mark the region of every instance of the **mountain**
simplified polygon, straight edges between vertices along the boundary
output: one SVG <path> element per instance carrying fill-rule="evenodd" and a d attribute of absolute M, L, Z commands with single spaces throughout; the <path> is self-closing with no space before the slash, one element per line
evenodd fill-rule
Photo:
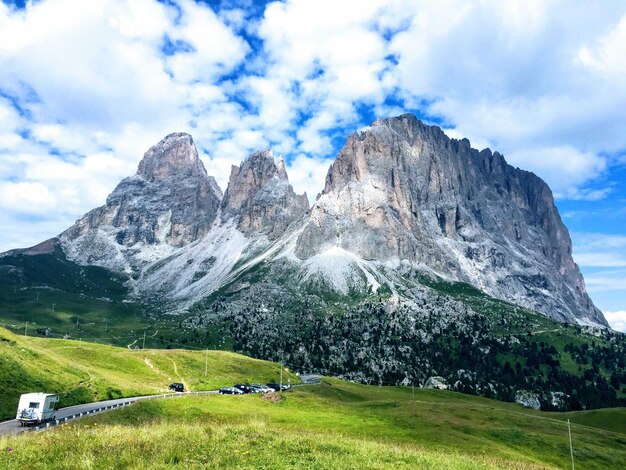
<path fill-rule="evenodd" d="M 224 196 L 213 177 L 207 175 L 190 134 L 171 134 L 146 152 L 135 175 L 121 181 L 102 206 L 89 212 L 57 238 L 68 258 L 82 265 L 95 265 L 131 275 L 135 294 L 153 295 L 155 291 L 181 301 L 184 309 L 232 279 L 234 264 L 243 260 L 287 258 L 300 283 L 317 281 L 337 292 L 376 290 L 385 283 L 396 293 L 394 278 L 410 267 L 444 280 L 468 283 L 489 295 L 541 312 L 560 321 L 607 325 L 605 319 L 587 295 L 582 276 L 571 255 L 571 240 L 560 218 L 549 187 L 534 174 L 509 166 L 498 152 L 472 150 L 469 141 L 449 139 L 440 128 L 423 124 L 411 114 L 377 122 L 351 135 L 328 172 L 324 189 L 310 211 L 306 195 L 297 196 L 289 183 L 284 163 L 267 150 L 254 153 L 233 169 Z"/>
<path fill-rule="evenodd" d="M 300 196 L 296 195 L 289 183 L 283 159 L 274 160 L 272 153 L 268 150 L 251 154 L 240 166 L 233 166 L 227 190 L 222 201 L 222 221 L 226 222 L 231 218 L 235 219 L 239 230 L 245 234 L 265 234 L 271 239 L 278 239 L 293 222 L 302 218 L 309 211 L 309 204 L 306 193 Z"/>
<path fill-rule="evenodd" d="M 561 321 L 607 324 L 602 314 L 593 304 L 586 292 L 582 276 L 572 257 L 571 240 L 554 204 L 552 193 L 546 184 L 534 174 L 511 167 L 498 152 L 472 150 L 468 140 L 449 139 L 438 127 L 425 125 L 412 115 L 405 115 L 375 122 L 372 126 L 351 135 L 327 174 L 325 187 L 312 212 L 311 218 L 298 238 L 296 254 L 305 260 L 338 248 L 360 258 L 399 266 L 403 262 L 421 266 L 444 279 L 469 283 L 492 296 L 536 310 Z"/>
<path fill-rule="evenodd" d="M 58 237 L 68 257 L 84 265 L 96 265 L 119 271 L 130 273 L 149 262 L 154 261 L 204 236 L 209 230 L 217 215 L 222 197 L 222 193 L 213 177 L 208 176 L 198 154 L 191 135 L 176 133 L 169 135 L 147 151 L 140 163 L 136 175 L 123 179 L 108 197 L 105 205 L 89 212 Z"/>
<path fill-rule="evenodd" d="M 190 134 L 171 134 L 146 152 L 135 175 L 121 181 L 102 207 L 92 210 L 57 237 L 27 250 L 14 250 L 0 256 L 0 302 L 16 302 L 10 291 L 48 288 L 60 295 L 66 292 L 117 304 L 116 317 L 130 304 L 157 324 L 176 315 L 181 336 L 203 346 L 202 332 L 229 342 L 235 349 L 264 359 L 283 359 L 293 367 L 366 382 L 426 384 L 434 376 L 458 390 L 509 400 L 534 392 L 544 407 L 606 406 L 620 399 L 621 372 L 613 379 L 615 357 L 623 353 L 623 338 L 603 328 L 609 325 L 586 293 L 583 279 L 571 255 L 571 241 L 557 211 L 550 188 L 534 174 L 509 166 L 498 152 L 472 149 L 468 140 L 449 139 L 439 127 L 426 125 L 410 114 L 375 122 L 351 135 L 330 168 L 322 191 L 311 208 L 306 195 L 297 195 L 290 184 L 284 162 L 267 150 L 253 153 L 233 168 L 224 194 L 203 166 Z M 553 332 L 558 349 L 546 347 L 546 332 Z M 554 404 L 553 393 L 563 393 L 568 399 Z M 580 351 L 581 344 L 593 345 L 598 337 L 602 343 Z M 583 377 L 584 363 L 595 367 Z M 605 348 L 596 356 L 587 355 L 599 347 Z"/>

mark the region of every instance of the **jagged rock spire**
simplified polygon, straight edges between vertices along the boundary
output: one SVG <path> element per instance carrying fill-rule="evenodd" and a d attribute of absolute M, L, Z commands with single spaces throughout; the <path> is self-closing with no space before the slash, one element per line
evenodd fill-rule
<path fill-rule="evenodd" d="M 234 217 L 238 219 L 238 228 L 245 233 L 254 232 L 261 232 L 273 237 L 281 235 L 288 226 L 296 220 L 300 219 L 310 210 L 306 194 L 297 196 L 289 183 L 283 159 L 275 159 L 270 150 L 263 150 L 252 153 L 238 166 L 232 166 L 228 187 L 222 201 L 222 215 L 223 219 Z"/>

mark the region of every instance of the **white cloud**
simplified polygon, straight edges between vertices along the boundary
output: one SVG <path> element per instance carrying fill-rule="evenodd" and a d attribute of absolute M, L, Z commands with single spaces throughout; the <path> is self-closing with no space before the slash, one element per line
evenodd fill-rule
<path fill-rule="evenodd" d="M 585 276 L 586 285 L 590 293 L 598 293 L 620 291 L 626 291 L 626 270 L 620 269 L 609 269 L 589 274 Z"/>
<path fill-rule="evenodd" d="M 603 74 L 617 75 L 621 78 L 626 71 L 626 58 L 624 54 L 624 44 L 626 44 L 626 17 L 622 17 L 617 26 L 595 42 L 592 46 L 583 45 L 579 50 L 576 59 L 583 65 Z"/>
<path fill-rule="evenodd" d="M 582 267 L 601 268 L 617 268 L 626 267 L 626 236 L 622 235 L 613 235 L 598 233 L 579 233 L 574 232 L 572 236 L 575 249 L 574 254 L 575 261 Z"/>
<path fill-rule="evenodd" d="M 607 311 L 603 312 L 605 317 L 610 325 L 614 330 L 620 331 L 626 333 L 626 310 L 621 310 L 619 311 Z"/>
<path fill-rule="evenodd" d="M 583 232 L 572 232 L 572 237 L 574 249 L 573 258 L 580 266 L 584 274 L 587 289 L 596 302 L 603 304 L 605 311 L 621 307 L 626 296 L 626 235 Z"/>
<path fill-rule="evenodd" d="M 193 47 L 193 52 L 176 54 L 168 58 L 167 65 L 177 79 L 189 84 L 199 79 L 208 80 L 212 79 L 222 71 L 231 69 L 243 59 L 248 49 L 247 43 L 233 34 L 232 30 L 222 22 L 212 10 L 191 0 L 178 0 L 182 11 L 182 17 L 179 23 L 168 31 L 173 39 L 184 41 Z"/>
<path fill-rule="evenodd" d="M 306 191 L 310 203 L 313 204 L 317 196 L 324 188 L 324 183 L 327 172 L 331 162 L 327 159 L 316 157 L 309 157 L 303 154 L 299 154 L 290 162 L 287 169 L 290 181 L 296 193 L 301 194 Z"/>
<path fill-rule="evenodd" d="M 576 254 L 575 259 L 580 266 L 591 267 L 626 267 L 626 256 L 619 254 L 603 252 L 599 252 L 591 253 L 584 252 Z"/>
<path fill-rule="evenodd" d="M 3 209 L 18 212 L 34 214 L 44 213 L 49 210 L 55 207 L 56 201 L 54 196 L 43 183 L 21 182 L 2 182 L 0 185 L 0 205 Z"/>
<path fill-rule="evenodd" d="M 357 3 L 328 1 L 316 2 L 293 0 L 285 3 L 276 2 L 269 5 L 259 27 L 259 35 L 265 42 L 264 52 L 268 66 L 263 78 L 252 80 L 252 101 L 259 105 L 261 121 L 265 127 L 282 126 L 290 119 L 289 130 L 294 128 L 294 113 L 301 112 L 307 115 L 297 131 L 298 147 L 289 149 L 295 154 L 298 150 L 311 154 L 327 156 L 332 148 L 325 131 L 341 126 L 357 128 L 359 117 L 355 109 L 358 104 L 382 105 L 393 84 L 388 78 L 390 66 L 386 41 L 376 29 L 387 17 L 381 14 L 387 3 L 380 1 L 366 1 Z"/>
<path fill-rule="evenodd" d="M 606 168 L 606 161 L 594 154 L 581 152 L 572 147 L 565 146 L 547 148 L 543 147 L 519 150 L 504 155 L 509 164 L 537 173 L 543 177 L 557 196 L 574 196 L 574 199 L 578 194 L 578 186 L 598 175 Z M 592 194 L 587 194 L 588 198 L 598 197 L 604 195 L 596 193 Z"/>
<path fill-rule="evenodd" d="M 558 196 L 570 199 L 597 200 L 612 196 L 615 184 L 593 185 L 593 179 L 611 172 L 606 154 L 626 149 L 626 103 L 625 60 L 622 52 L 626 30 L 626 8 L 622 2 L 605 1 L 601 7 L 558 1 L 413 2 L 408 0 L 322 1 L 287 0 L 268 4 L 261 17 L 252 17 L 246 9 L 228 9 L 216 13 L 204 3 L 180 0 L 177 7 L 153 0 L 44 0 L 15 11 L 0 2 L 0 180 L 9 196 L 6 205 L 19 209 L 12 184 L 25 183 L 52 197 L 27 209 L 59 219 L 50 236 L 103 200 L 121 178 L 133 173 L 142 153 L 171 131 L 191 131 L 208 170 L 225 190 L 230 168 L 256 148 L 268 147 L 285 156 L 294 188 L 312 198 L 323 188 L 324 177 L 339 138 L 365 124 L 360 109 L 367 106 L 386 117 L 412 108 L 441 118 L 453 136 L 470 138 L 474 145 L 501 151 L 510 163 L 533 171 L 546 180 Z M 596 251 L 586 250 L 580 260 L 593 264 Z M 14 230 L 34 232 L 15 219 Z M 167 36 L 171 47 L 167 54 L 161 49 Z M 8 235 L 0 248 L 11 248 Z M 609 259 L 595 257 L 596 263 L 607 263 Z M 255 39 L 248 45 L 243 33 Z M 14 107 L 15 98 L 23 112 Z"/>

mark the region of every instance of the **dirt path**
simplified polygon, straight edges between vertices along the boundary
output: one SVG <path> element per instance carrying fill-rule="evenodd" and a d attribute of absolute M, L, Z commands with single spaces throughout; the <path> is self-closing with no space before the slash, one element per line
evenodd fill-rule
<path fill-rule="evenodd" d="M 189 387 L 188 385 L 180 375 L 178 371 L 177 365 L 175 361 L 170 357 L 167 358 L 172 362 L 174 370 L 174 373 L 179 380 L 184 386 L 185 390 L 189 391 Z"/>
<path fill-rule="evenodd" d="M 539 330 L 531 333 L 534 335 L 535 335 L 548 332 L 557 332 L 562 330 L 559 328 L 555 328 L 557 329 L 545 330 Z"/>
<path fill-rule="evenodd" d="M 170 381 L 172 380 L 172 377 L 170 376 L 165 372 L 152 364 L 150 360 L 146 357 L 145 356 L 144 361 L 148 367 L 158 374 Z"/>

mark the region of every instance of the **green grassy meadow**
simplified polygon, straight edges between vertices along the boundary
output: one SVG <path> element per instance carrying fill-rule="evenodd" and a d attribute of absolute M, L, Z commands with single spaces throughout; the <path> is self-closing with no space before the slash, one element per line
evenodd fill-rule
<path fill-rule="evenodd" d="M 451 392 L 409 388 L 368 386 L 324 378 L 322 385 L 298 387 L 282 394 L 282 402 L 272 402 L 256 395 L 240 396 L 206 396 L 142 402 L 125 409 L 103 414 L 49 431 L 0 439 L 0 468 L 169 468 L 180 466 L 191 468 L 445 468 L 454 469 L 503 468 L 531 469 L 540 468 L 570 468 L 566 418 L 571 419 L 577 469 L 621 469 L 626 459 L 626 409 L 617 409 L 570 413 L 543 413 L 524 409 L 519 406 Z"/>
<path fill-rule="evenodd" d="M 60 394 L 60 407 L 82 403 L 131 396 L 163 393 L 171 382 L 181 382 L 194 391 L 208 390 L 240 382 L 267 382 L 280 379 L 280 367 L 276 364 L 224 351 L 193 351 L 177 349 L 141 349 L 137 350 L 72 340 L 26 337 L 20 336 L 0 327 L 0 420 L 14 417 L 20 393 L 43 391 Z M 284 378 L 290 377 L 293 383 L 300 382 L 296 376 L 285 371 Z"/>

